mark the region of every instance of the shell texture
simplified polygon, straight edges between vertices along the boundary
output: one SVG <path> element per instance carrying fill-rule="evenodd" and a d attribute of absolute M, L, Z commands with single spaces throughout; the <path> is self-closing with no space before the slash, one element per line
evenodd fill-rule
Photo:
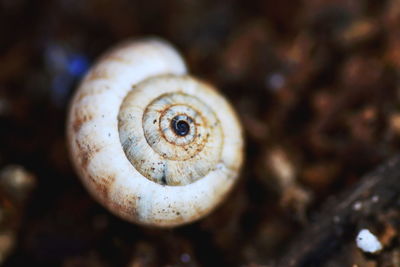
<path fill-rule="evenodd" d="M 115 214 L 129 221 L 146 225 L 165 227 L 176 226 L 194 221 L 206 215 L 224 199 L 237 179 L 242 162 L 243 139 L 240 124 L 231 106 L 212 86 L 188 75 L 185 64 L 176 50 L 166 42 L 158 39 L 143 39 L 123 43 L 103 55 L 85 77 L 74 96 L 69 110 L 67 133 L 71 157 L 75 167 L 84 184 L 95 198 Z"/>

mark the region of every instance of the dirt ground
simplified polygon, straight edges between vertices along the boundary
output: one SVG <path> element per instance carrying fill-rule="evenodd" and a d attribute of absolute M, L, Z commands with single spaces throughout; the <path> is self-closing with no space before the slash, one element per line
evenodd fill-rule
<path fill-rule="evenodd" d="M 400 0 L 303 0 L 263 1 L 119 0 L 0 0 L 0 265 L 5 266 L 132 266 L 279 266 L 300 235 L 324 218 L 324 206 L 337 205 L 337 197 L 362 184 L 364 175 L 395 156 L 400 146 Z M 236 109 L 245 130 L 245 163 L 238 183 L 228 199 L 212 214 L 193 224 L 168 230 L 152 229 L 130 224 L 114 216 L 92 199 L 81 183 L 70 162 L 66 146 L 65 125 L 68 103 L 80 79 L 100 54 L 121 40 L 156 35 L 170 41 L 182 53 L 192 74 L 214 84 Z M 299 261 L 292 266 L 400 266 L 399 220 L 400 192 L 391 190 L 394 201 L 384 207 L 386 211 L 352 221 L 340 240 L 343 244 L 323 248 L 327 256 L 308 255 L 307 263 Z M 355 239 L 359 230 L 365 227 L 376 233 L 383 246 L 383 251 L 375 255 L 363 253 L 356 246 Z M 348 207 L 356 210 L 362 206 Z"/>

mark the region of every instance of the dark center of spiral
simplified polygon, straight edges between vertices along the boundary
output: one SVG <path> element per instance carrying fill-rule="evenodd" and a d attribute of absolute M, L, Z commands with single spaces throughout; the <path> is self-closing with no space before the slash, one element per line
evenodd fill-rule
<path fill-rule="evenodd" d="M 188 122 L 189 118 L 185 116 L 179 115 L 173 118 L 171 122 L 173 131 L 179 136 L 185 136 L 189 133 L 190 129 L 190 126 Z"/>

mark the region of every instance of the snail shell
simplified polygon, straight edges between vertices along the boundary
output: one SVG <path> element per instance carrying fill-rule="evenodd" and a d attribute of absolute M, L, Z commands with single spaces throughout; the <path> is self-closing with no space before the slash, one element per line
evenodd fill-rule
<path fill-rule="evenodd" d="M 240 124 L 229 103 L 210 85 L 187 75 L 185 64 L 179 54 L 167 42 L 156 39 L 144 39 L 122 43 L 102 56 L 87 74 L 73 97 L 69 112 L 67 131 L 70 152 L 73 163 L 83 182 L 93 196 L 113 213 L 129 221 L 147 225 L 171 227 L 191 222 L 207 214 L 223 200 L 237 179 L 242 160 L 242 151 L 243 143 Z"/>

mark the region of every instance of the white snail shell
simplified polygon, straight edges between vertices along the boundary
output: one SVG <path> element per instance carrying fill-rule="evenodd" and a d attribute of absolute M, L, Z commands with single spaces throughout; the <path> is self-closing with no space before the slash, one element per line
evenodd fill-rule
<path fill-rule="evenodd" d="M 71 103 L 67 125 L 69 148 L 72 160 L 84 184 L 95 198 L 115 214 L 129 221 L 147 225 L 171 227 L 191 222 L 207 214 L 223 200 L 237 179 L 242 162 L 242 152 L 243 144 L 241 128 L 237 118 L 229 103 L 211 86 L 187 75 L 185 64 L 179 54 L 167 42 L 157 39 L 145 39 L 125 42 L 105 54 L 91 69 L 76 92 Z"/>

